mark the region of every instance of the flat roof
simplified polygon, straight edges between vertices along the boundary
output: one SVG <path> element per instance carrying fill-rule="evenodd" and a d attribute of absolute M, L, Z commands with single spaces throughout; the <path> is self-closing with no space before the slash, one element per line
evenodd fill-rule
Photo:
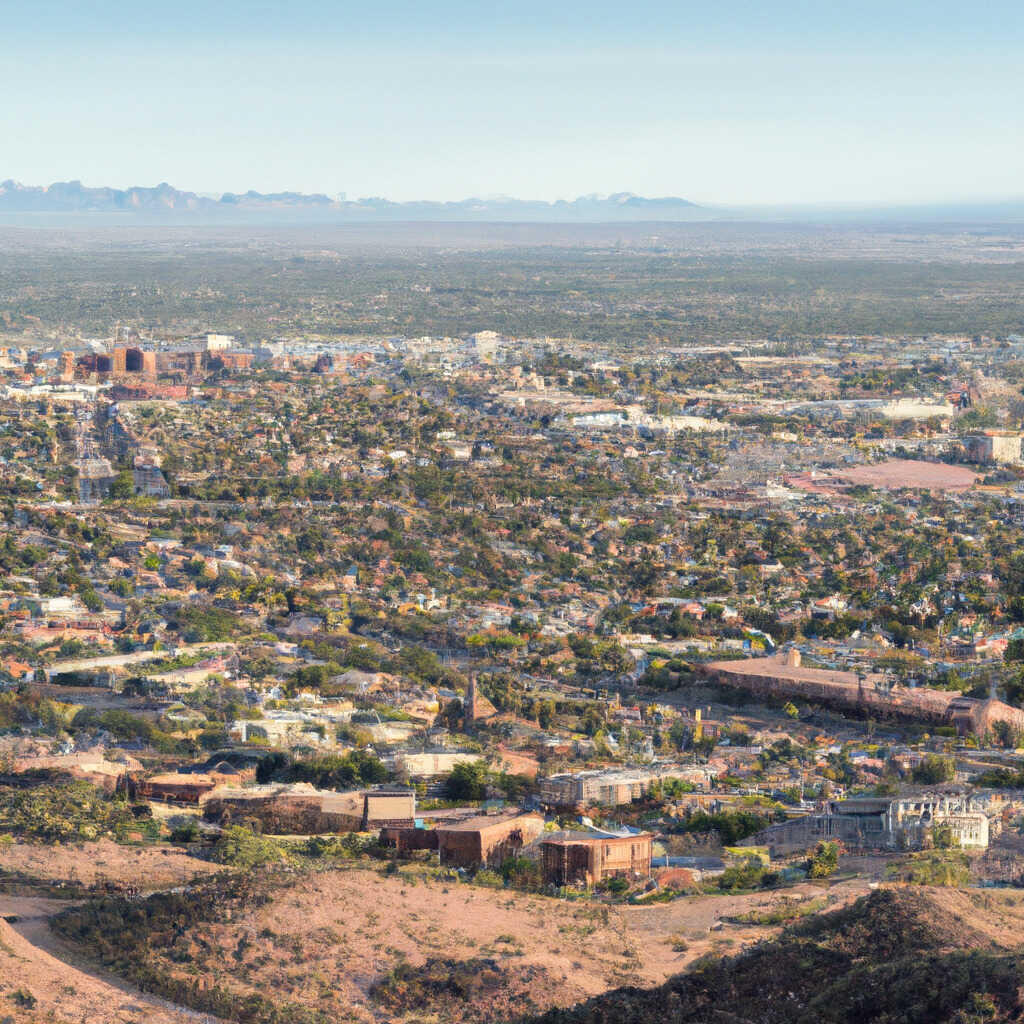
<path fill-rule="evenodd" d="M 653 838 L 652 833 L 642 832 L 617 832 L 599 831 L 561 830 L 543 835 L 540 839 L 541 843 L 550 842 L 559 843 L 598 842 L 618 840 L 632 840 Z"/>
<path fill-rule="evenodd" d="M 437 825 L 437 831 L 467 832 L 484 830 L 490 827 L 512 823 L 521 820 L 530 819 L 543 821 L 543 817 L 539 814 L 533 813 L 517 813 L 501 815 L 480 815 L 449 825 Z"/>

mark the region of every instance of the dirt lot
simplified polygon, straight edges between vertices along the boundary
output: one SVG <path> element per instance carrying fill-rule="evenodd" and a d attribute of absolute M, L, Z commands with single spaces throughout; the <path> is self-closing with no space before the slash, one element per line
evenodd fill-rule
<path fill-rule="evenodd" d="M 268 883 L 270 901 L 189 926 L 172 947 L 156 943 L 153 963 L 179 977 L 209 977 L 235 994 L 262 993 L 280 1004 L 302 1004 L 333 1018 L 371 1022 L 421 1019 L 424 1009 L 442 1019 L 498 1022 L 535 1009 L 569 1005 L 618 985 L 656 985 L 708 951 L 731 953 L 775 933 L 779 927 L 732 923 L 726 919 L 769 910 L 783 899 L 835 906 L 867 890 L 867 881 L 841 882 L 829 888 L 807 884 L 779 893 L 694 897 L 648 907 L 553 900 L 436 877 L 436 869 L 407 864 L 394 876 L 375 866 L 355 866 L 305 875 L 284 884 Z M 88 949 L 70 946 L 51 934 L 45 919 L 69 904 L 50 899 L 0 894 L 0 947 L 0 1021 L 8 1013 L 16 1023 L 52 1020 L 87 1024 L 200 1021 L 211 1018 L 142 994 L 94 965 Z M 176 887 L 219 868 L 172 848 L 132 848 L 103 842 L 78 846 L 43 847 L 17 843 L 0 856 L 2 868 L 46 881 L 69 879 L 87 885 L 108 879 L 149 891 Z M 36 1006 L 19 1006 L 10 1000 L 19 988 L 36 1000 Z M 391 987 L 389 1004 L 370 990 L 384 979 Z M 472 979 L 483 972 L 489 978 L 486 988 L 478 988 Z M 467 983 L 448 984 L 461 974 Z"/>
<path fill-rule="evenodd" d="M 107 880 L 136 887 L 143 892 L 184 884 L 197 877 L 221 870 L 220 866 L 191 856 L 181 848 L 164 846 L 150 847 L 122 846 L 107 839 L 91 843 L 46 845 L 18 842 L 6 848 L 0 847 L 0 872 L 12 872 L 49 882 L 65 881 L 88 886 Z"/>
<path fill-rule="evenodd" d="M 962 491 L 971 488 L 982 475 L 964 466 L 905 459 L 890 459 L 879 463 L 852 467 L 815 475 L 797 474 L 787 478 L 788 484 L 813 493 L 828 493 L 837 488 L 858 485 L 894 490 L 904 488 L 937 491 Z"/>
<path fill-rule="evenodd" d="M 503 1021 L 535 1008 L 567 1005 L 621 984 L 654 985 L 683 969 L 698 956 L 711 950 L 727 954 L 774 934 L 778 928 L 730 924 L 727 918 L 772 910 L 783 899 L 837 907 L 866 892 L 867 882 L 856 880 L 830 886 L 805 884 L 781 893 L 695 897 L 648 907 L 570 903 L 424 878 L 408 868 L 399 877 L 359 868 L 314 874 L 278 890 L 270 902 L 230 921 L 199 925 L 185 933 L 183 948 L 191 951 L 185 972 L 200 969 L 240 994 L 259 989 L 282 1002 L 316 1008 L 329 1019 L 382 1022 L 424 1020 Z M 65 905 L 51 899 L 0 896 L 0 951 L 0 1019 L 19 1024 L 151 1024 L 217 1024 L 215 1019 L 142 993 L 93 966 L 86 951 L 67 945 L 52 935 L 45 921 Z M 1024 893 L 1009 891 L 932 890 L 927 893 L 956 920 L 978 931 L 974 944 L 1016 949 L 1024 924 Z M 384 1006 L 369 995 L 373 984 L 407 963 L 414 971 L 434 956 L 445 958 L 441 973 L 431 976 L 434 985 L 456 975 L 459 962 L 483 963 L 502 984 L 487 991 L 485 1003 L 471 990 L 465 1001 L 433 1001 L 430 987 L 412 990 L 413 1005 Z"/>

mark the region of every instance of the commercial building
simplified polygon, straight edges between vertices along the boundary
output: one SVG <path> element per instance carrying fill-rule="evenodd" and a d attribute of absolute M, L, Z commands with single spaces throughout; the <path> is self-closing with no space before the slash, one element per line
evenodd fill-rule
<path fill-rule="evenodd" d="M 668 767 L 652 768 L 634 768 L 590 771 L 560 774 L 541 780 L 539 788 L 539 799 L 546 807 L 570 810 L 581 810 L 589 806 L 616 806 L 629 803 L 646 795 L 654 782 L 678 774 L 679 769 Z"/>
<path fill-rule="evenodd" d="M 994 818 L 992 799 L 988 794 L 946 794 L 927 793 L 903 798 L 859 797 L 827 803 L 823 812 L 804 816 L 771 826 L 742 841 L 740 846 L 766 846 L 773 856 L 783 856 L 809 849 L 821 840 L 838 840 L 851 849 L 890 850 L 918 850 L 928 847 L 934 839 L 936 826 L 947 829 L 952 843 L 965 849 L 987 849 L 991 833 L 1000 819 Z"/>
<path fill-rule="evenodd" d="M 819 669 L 802 665 L 799 652 L 795 649 L 771 657 L 713 662 L 698 667 L 700 671 L 713 682 L 739 688 L 772 697 L 794 697 L 843 709 L 852 709 L 882 717 L 889 716 L 954 726 L 961 735 L 972 734 L 984 738 L 999 721 L 1019 732 L 1024 732 L 1024 711 L 997 700 L 965 697 L 953 692 L 923 687 L 909 687 L 891 683 L 885 676 Z"/>
<path fill-rule="evenodd" d="M 232 347 L 234 343 L 234 336 L 214 333 L 207 333 L 199 339 L 201 347 L 207 352 L 221 352 Z"/>
<path fill-rule="evenodd" d="M 544 817 L 538 814 L 515 814 L 503 816 L 482 815 L 459 823 L 436 828 L 441 866 L 473 868 L 482 866 L 497 867 L 508 857 L 515 855 L 544 832 Z"/>
<path fill-rule="evenodd" d="M 652 853 L 652 836 L 646 833 L 561 831 L 544 837 L 540 843 L 544 884 L 562 885 L 573 884 L 593 885 L 615 876 L 634 879 L 648 877 L 650 873 Z"/>
<path fill-rule="evenodd" d="M 1021 462 L 1021 433 L 999 430 L 988 430 L 963 438 L 968 460 L 984 464 L 1013 464 Z"/>

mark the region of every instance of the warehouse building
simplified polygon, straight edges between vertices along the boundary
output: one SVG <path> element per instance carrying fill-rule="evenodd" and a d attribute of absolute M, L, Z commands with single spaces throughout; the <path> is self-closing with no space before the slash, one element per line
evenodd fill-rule
<path fill-rule="evenodd" d="M 594 831 L 561 831 L 544 837 L 540 843 L 544 883 L 560 886 L 573 884 L 594 885 L 613 877 L 636 879 L 649 877 L 652 857 L 652 836 L 646 833 Z"/>

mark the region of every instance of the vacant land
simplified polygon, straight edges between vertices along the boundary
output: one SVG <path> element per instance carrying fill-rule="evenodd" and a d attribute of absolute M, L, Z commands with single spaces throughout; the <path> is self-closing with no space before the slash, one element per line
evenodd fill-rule
<path fill-rule="evenodd" d="M 221 866 L 190 855 L 183 849 L 168 847 L 126 846 L 106 839 L 91 843 L 46 845 L 34 843 L 16 842 L 0 851 L 0 881 L 18 880 L 45 883 L 67 883 L 73 887 L 91 887 L 108 882 L 136 888 L 143 892 L 183 885 L 205 875 L 221 870 Z M 4 898 L 0 893 L 0 906 Z"/>
<path fill-rule="evenodd" d="M 981 476 L 967 467 L 914 460 L 891 459 L 877 464 L 860 466 L 835 472 L 832 478 L 853 485 L 864 485 L 888 489 L 903 488 L 934 490 L 966 490 Z"/>
<path fill-rule="evenodd" d="M 201 1022 L 210 1018 L 141 993 L 117 978 L 99 972 L 51 933 L 46 919 L 62 907 L 57 901 L 34 898 L 0 897 L 4 920 L 0 918 L 0 1020 L 29 1024 L 39 1021 L 69 1022 L 73 1024 L 179 1024 Z"/>
<path fill-rule="evenodd" d="M 854 486 L 864 486 L 890 490 L 906 488 L 916 490 L 961 492 L 968 490 L 981 478 L 980 474 L 964 466 L 918 460 L 890 459 L 878 463 L 813 474 L 803 473 L 787 477 L 787 483 L 811 493 L 827 494 L 835 493 L 836 489 Z"/>
<path fill-rule="evenodd" d="M 187 906 L 161 896 L 154 905 L 88 908 L 64 916 L 59 931 L 82 942 L 82 948 L 179 1003 L 249 1021 L 411 1020 L 432 1012 L 442 1020 L 497 1021 L 548 1008 L 570 1006 L 618 986 L 660 984 L 704 953 L 731 953 L 777 933 L 778 923 L 761 924 L 784 897 L 769 893 L 693 898 L 651 907 L 560 901 L 438 878 L 435 871 L 408 865 L 395 875 L 359 867 L 240 884 L 242 888 L 218 889 L 219 913 L 204 913 L 202 895 Z M 824 888 L 806 884 L 786 891 L 788 904 L 841 905 L 868 887 L 863 881 Z"/>

